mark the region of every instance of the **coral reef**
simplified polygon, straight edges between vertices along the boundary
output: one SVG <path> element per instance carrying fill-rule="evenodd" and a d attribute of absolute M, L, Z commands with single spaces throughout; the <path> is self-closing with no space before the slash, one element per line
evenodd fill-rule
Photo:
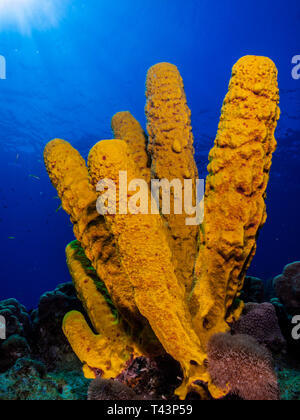
<path fill-rule="evenodd" d="M 279 400 L 279 393 L 277 381 L 270 353 L 265 349 L 259 345 L 255 339 L 247 335 L 232 335 L 229 333 L 220 333 L 214 335 L 210 340 L 208 346 L 208 362 L 210 374 L 215 384 L 222 388 L 228 387 L 231 393 L 236 395 L 245 400 Z"/>
<path fill-rule="evenodd" d="M 27 336 L 31 328 L 31 322 L 30 317 L 25 307 L 19 303 L 16 299 L 8 299 L 0 302 L 0 315 L 6 319 L 6 336 L 7 338 L 13 335 L 18 335 L 23 337 Z"/>
<path fill-rule="evenodd" d="M 299 366 L 296 370 L 293 366 L 293 368 L 287 368 L 283 369 L 279 372 L 278 377 L 279 384 L 281 396 L 281 400 L 286 401 L 300 401 L 300 375 Z"/>
<path fill-rule="evenodd" d="M 251 303 L 246 304 L 242 315 L 238 321 L 234 324 L 232 329 L 235 334 L 249 335 L 257 340 L 261 344 L 265 345 L 270 351 L 279 352 L 285 348 L 286 342 L 281 332 L 278 322 L 278 320 L 274 306 L 270 303 L 263 303 L 261 304 Z"/>
<path fill-rule="evenodd" d="M 57 375 L 53 374 L 47 374 L 46 367 L 38 361 L 26 358 L 23 358 L 18 360 L 11 369 L 4 373 L 0 374 L 0 400 L 71 400 L 86 399 L 86 394 L 88 387 L 88 381 L 75 373 L 65 372 Z"/>
<path fill-rule="evenodd" d="M 6 340 L 0 342 L 0 372 L 4 372 L 8 369 L 13 366 L 17 359 L 21 357 L 27 357 L 32 353 L 28 342 L 28 338 L 31 332 L 32 326 L 30 316 L 24 306 L 14 299 L 8 299 L 0 302 L 0 315 L 4 317 L 6 321 Z"/>
<path fill-rule="evenodd" d="M 182 215 L 173 214 L 161 216 L 157 207 L 151 212 L 139 206 L 133 188 L 127 188 L 127 195 L 120 193 L 119 173 L 127 171 L 127 186 L 140 177 L 146 186 L 150 178 L 146 151 L 146 137 L 137 121 L 128 113 L 120 113 L 113 118 L 112 125 L 116 139 L 99 141 L 90 151 L 87 168 L 83 159 L 66 141 L 55 139 L 46 146 L 44 156 L 49 176 L 74 226 L 74 233 L 83 251 L 79 251 L 71 245 L 67 249 L 68 264 L 79 297 L 82 301 L 97 335 L 93 332 L 81 312 L 71 311 L 64 318 L 63 329 L 73 349 L 84 365 L 84 373 L 90 379 L 102 374 L 105 379 L 121 377 L 140 356 L 153 357 L 165 352 L 181 365 L 183 382 L 174 393 L 183 400 L 189 392 L 197 392 L 201 398 L 208 398 L 208 393 L 214 398 L 222 398 L 230 391 L 249 398 L 250 392 L 238 388 L 234 381 L 229 388 L 226 382 L 212 377 L 213 368 L 207 369 L 208 342 L 221 345 L 218 355 L 219 366 L 225 363 L 230 347 L 229 340 L 213 341 L 215 334 L 230 331 L 230 324 L 239 318 L 244 306 L 239 299 L 247 270 L 255 253 L 258 233 L 266 220 L 265 198 L 272 158 L 276 145 L 274 133 L 279 114 L 278 102 L 277 71 L 272 61 L 264 57 L 243 57 L 234 67 L 228 93 L 225 99 L 215 145 L 211 152 L 204 205 L 206 218 L 201 226 L 199 254 L 197 242 L 198 226 L 187 226 Z M 194 152 L 189 110 L 187 105 L 181 77 L 176 67 L 166 62 L 150 68 L 147 76 L 146 107 L 149 139 L 148 150 L 151 167 L 151 177 L 185 180 L 189 177 L 194 185 L 198 175 L 193 156 Z M 240 358 L 244 358 L 254 374 L 253 362 L 265 370 L 266 378 L 261 378 L 257 390 L 263 397 L 272 399 L 276 393 L 276 380 L 264 349 L 257 349 L 251 337 L 242 340 L 240 334 L 232 337 L 232 366 L 227 366 L 228 377 L 233 378 Z M 94 190 L 101 178 L 113 180 L 117 193 L 116 212 L 99 215 L 96 210 L 96 202 L 101 193 Z M 135 207 L 135 214 L 120 210 L 126 203 Z M 99 282 L 108 290 L 110 300 L 96 287 Z M 119 313 L 114 321 L 111 303 Z M 177 195 L 172 191 L 174 202 Z M 253 377 L 247 383 L 249 387 Z"/>
<path fill-rule="evenodd" d="M 275 278 L 273 282 L 276 293 L 281 302 L 282 302 L 290 315 L 300 315 L 300 262 L 295 262 L 288 265 L 284 268 L 283 273 Z"/>
<path fill-rule="evenodd" d="M 0 347 L 0 372 L 4 372 L 8 369 L 12 367 L 19 358 L 26 357 L 30 357 L 31 353 L 31 350 L 26 338 L 18 335 L 12 335 L 3 342 Z"/>
<path fill-rule="evenodd" d="M 32 349 L 32 354 L 40 360 L 46 365 L 47 369 L 51 371 L 63 368 L 64 370 L 69 369 L 78 369 L 79 363 L 63 333 L 61 327 L 64 316 L 68 311 L 75 310 L 81 311 L 83 308 L 81 302 L 77 299 L 74 287 L 71 282 L 58 285 L 54 291 L 48 292 L 42 295 L 38 304 L 38 308 L 31 312 L 32 328 L 31 334 L 28 338 Z"/>
<path fill-rule="evenodd" d="M 66 283 L 58 286 L 54 291 L 45 293 L 40 299 L 38 308 L 30 312 L 16 300 L 11 299 L 0 302 L 1 311 L 5 315 L 8 327 L 6 340 L 0 341 L 0 400 L 72 400 L 85 399 L 89 383 L 87 379 L 83 378 L 81 372 L 81 365 L 64 335 L 61 326 L 65 312 L 75 308 L 83 310 L 81 302 L 76 298 L 76 293 L 72 283 Z"/>
<path fill-rule="evenodd" d="M 273 286 L 277 297 L 272 298 L 270 302 L 274 305 L 278 317 L 281 329 L 287 342 L 288 352 L 297 357 L 300 351 L 300 340 L 295 340 L 293 337 L 293 330 L 295 325 L 292 321 L 294 316 L 300 315 L 300 262 L 295 262 L 285 266 L 282 274 L 273 279 Z"/>

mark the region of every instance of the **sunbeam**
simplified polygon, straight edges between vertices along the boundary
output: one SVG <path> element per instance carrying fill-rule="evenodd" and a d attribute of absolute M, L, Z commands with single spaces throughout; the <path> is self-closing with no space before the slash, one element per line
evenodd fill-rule
<path fill-rule="evenodd" d="M 1 28 L 14 27 L 23 33 L 30 33 L 33 28 L 44 28 L 56 25 L 62 13 L 62 11 L 69 0 L 0 0 L 0 22 Z"/>

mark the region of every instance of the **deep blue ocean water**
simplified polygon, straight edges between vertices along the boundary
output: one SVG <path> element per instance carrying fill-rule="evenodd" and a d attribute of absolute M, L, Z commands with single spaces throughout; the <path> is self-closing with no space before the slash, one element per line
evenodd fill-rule
<path fill-rule="evenodd" d="M 5 56 L 7 67 L 6 80 L 0 80 L 0 230 L 1 234 L 0 271 L 0 299 L 15 297 L 30 308 L 36 305 L 41 294 L 70 279 L 65 262 L 64 248 L 73 237 L 72 228 L 67 215 L 62 210 L 56 211 L 60 203 L 56 198 L 57 193 L 51 185 L 43 163 L 43 148 L 49 140 L 58 137 L 69 141 L 86 157 L 90 148 L 99 140 L 112 137 L 110 122 L 112 114 L 129 109 L 145 128 L 144 104 L 145 80 L 147 69 L 157 62 L 167 61 L 177 65 L 183 77 L 189 105 L 191 109 L 197 161 L 201 176 L 206 176 L 207 156 L 215 138 L 222 102 L 227 90 L 233 64 L 243 55 L 251 54 L 269 56 L 278 66 L 282 113 L 277 131 L 278 149 L 275 153 L 268 193 L 268 220 L 259 238 L 258 251 L 249 273 L 267 280 L 282 272 L 284 265 L 300 259 L 300 224 L 300 81 L 292 78 L 292 57 L 300 54 L 300 0 L 279 1 L 275 0 L 246 1 L 228 0 L 86 0 L 53 0 L 51 11 L 41 12 L 35 0 L 19 0 L 18 9 L 7 14 L 0 9 L 0 55 Z M 22 23 L 13 15 L 22 16 Z M 26 1 L 33 3 L 24 9 Z"/>

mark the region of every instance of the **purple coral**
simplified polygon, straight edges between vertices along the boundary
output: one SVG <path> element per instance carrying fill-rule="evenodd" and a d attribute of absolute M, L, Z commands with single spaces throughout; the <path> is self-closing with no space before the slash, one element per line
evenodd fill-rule
<path fill-rule="evenodd" d="M 247 303 L 245 307 L 244 311 L 241 317 L 232 327 L 233 334 L 247 334 L 254 338 L 261 344 L 265 345 L 272 351 L 279 352 L 285 348 L 286 342 L 281 332 L 279 325 L 278 320 L 274 306 L 270 303 L 264 303 L 260 304 L 252 303 Z"/>
<path fill-rule="evenodd" d="M 300 314 L 300 261 L 289 264 L 285 267 L 282 274 L 278 276 L 274 279 L 274 287 L 277 295 L 280 300 L 284 305 L 289 313 L 289 314 L 294 315 Z"/>
<path fill-rule="evenodd" d="M 245 400 L 279 400 L 279 393 L 276 375 L 275 376 L 271 355 L 265 347 L 259 345 L 255 339 L 247 335 L 232 335 L 229 333 L 220 333 L 213 336 L 208 345 L 208 365 L 210 375 L 215 385 L 223 389 L 229 387 L 232 394 L 236 395 Z"/>

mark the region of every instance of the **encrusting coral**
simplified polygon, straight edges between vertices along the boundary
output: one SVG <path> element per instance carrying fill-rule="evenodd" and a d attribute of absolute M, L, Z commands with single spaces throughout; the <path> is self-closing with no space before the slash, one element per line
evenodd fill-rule
<path fill-rule="evenodd" d="M 151 193 L 147 191 L 148 204 L 143 207 L 140 193 L 142 184 L 131 184 L 139 178 L 148 187 L 150 178 L 192 180 L 194 187 L 198 174 L 195 162 L 189 109 L 187 105 L 181 77 L 176 67 L 167 63 L 158 64 L 150 69 L 147 77 L 146 106 L 149 140 L 147 156 L 147 138 L 140 125 L 129 112 L 116 114 L 111 122 L 116 139 L 102 141 L 96 144 L 89 154 L 88 169 L 78 152 L 62 140 L 54 140 L 45 147 L 45 162 L 50 178 L 74 224 L 74 233 L 95 271 L 86 273 L 84 260 L 76 258 L 77 251 L 71 244 L 67 249 L 68 264 L 78 293 L 99 336 L 94 334 L 81 314 L 77 312 L 67 314 L 64 321 L 64 330 L 74 350 L 85 366 L 84 370 L 87 377 L 96 377 L 99 370 L 105 378 L 117 377 L 133 358 L 142 353 L 148 340 L 152 342 L 154 349 L 159 342 L 166 352 L 181 364 L 184 380 L 175 393 L 183 400 L 189 391 L 197 391 L 204 399 L 208 389 L 212 397 L 221 398 L 231 391 L 227 383 L 214 382 L 208 370 L 208 344 L 214 335 L 228 331 L 230 323 L 241 315 L 243 304 L 238 300 L 247 270 L 255 253 L 257 236 L 266 219 L 265 197 L 272 157 L 276 144 L 274 132 L 279 115 L 278 101 L 277 72 L 275 65 L 268 58 L 249 56 L 243 58 L 234 66 L 228 94 L 225 99 L 215 145 L 211 152 L 205 199 L 205 218 L 201 228 L 199 254 L 197 248 L 198 226 L 186 226 L 184 215 L 160 215 L 159 211 L 149 212 Z M 116 187 L 116 212 L 99 215 L 96 210 L 96 200 L 102 195 L 95 190 L 99 180 L 110 179 Z M 104 282 L 111 299 L 119 314 L 115 323 L 109 300 L 97 288 L 96 273 L 99 280 Z M 126 172 L 127 194 L 120 194 L 119 175 Z M 136 211 L 117 211 L 124 203 Z M 132 328 L 126 329 L 126 321 Z"/>

